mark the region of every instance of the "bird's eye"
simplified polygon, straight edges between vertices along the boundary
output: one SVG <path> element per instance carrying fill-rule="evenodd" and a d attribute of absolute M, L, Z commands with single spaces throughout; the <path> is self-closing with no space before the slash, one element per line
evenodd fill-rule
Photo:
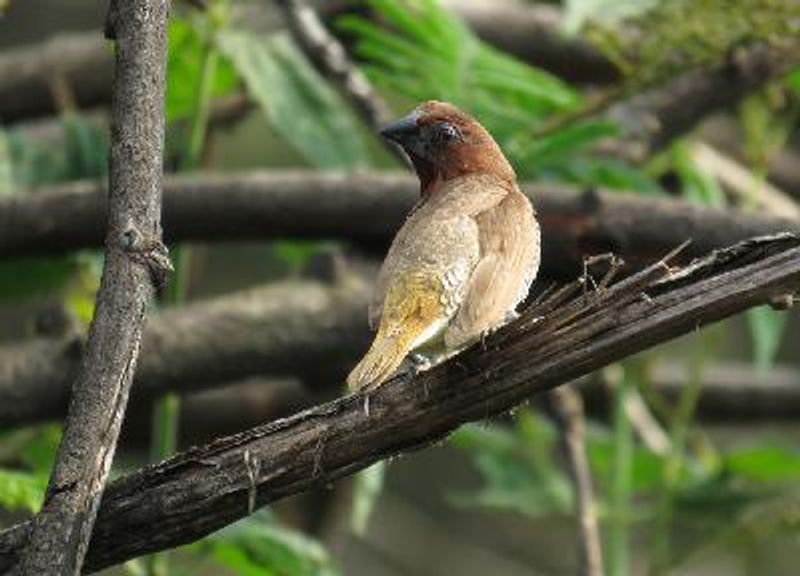
<path fill-rule="evenodd" d="M 439 141 L 446 143 L 456 140 L 461 139 L 462 135 L 459 129 L 454 125 L 447 123 L 442 123 L 437 126 L 436 134 Z"/>

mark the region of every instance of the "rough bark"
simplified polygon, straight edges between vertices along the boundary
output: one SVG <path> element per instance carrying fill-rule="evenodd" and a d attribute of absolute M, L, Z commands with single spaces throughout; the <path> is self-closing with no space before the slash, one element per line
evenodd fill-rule
<path fill-rule="evenodd" d="M 150 398 L 171 390 L 185 395 L 204 389 L 232 386 L 244 379 L 263 375 L 300 377 L 315 392 L 324 396 L 335 391 L 344 375 L 365 348 L 369 338 L 365 317 L 370 289 L 358 276 L 347 274 L 332 284 L 313 280 L 291 280 L 191 304 L 182 308 L 156 313 L 147 321 L 131 399 L 146 404 Z M 66 410 L 70 386 L 80 362 L 81 338 L 78 334 L 59 338 L 41 338 L 0 348 L 0 426 L 14 426 L 61 418 Z M 755 372 L 751 365 L 721 364 L 707 367 L 697 411 L 703 418 L 729 420 L 791 418 L 800 417 L 800 373 L 788 367 L 775 367 L 766 373 Z M 652 376 L 654 389 L 672 400 L 677 398 L 687 378 L 685 368 L 672 362 L 657 365 Z M 602 387 L 588 386 L 582 389 L 594 414 L 607 409 L 607 399 Z M 297 390 L 297 401 L 309 402 L 308 393 Z M 273 413 L 267 410 L 262 418 L 251 416 L 249 426 Z"/>
<path fill-rule="evenodd" d="M 23 575 L 80 574 L 107 476 L 110 469 L 136 363 L 147 304 L 152 294 L 152 275 L 163 273 L 168 264 L 160 238 L 159 219 L 164 128 L 163 101 L 166 53 L 166 24 L 168 5 L 167 0 L 114 1 L 109 13 L 110 33 L 117 41 L 112 104 L 112 128 L 110 174 L 110 195 L 104 272 L 86 350 L 74 384 L 63 438 L 60 445 L 42 509 L 33 520 L 30 535 L 17 568 Z"/>
<path fill-rule="evenodd" d="M 177 455 L 169 460 L 116 480 L 105 493 L 86 567 L 94 571 L 136 556 L 188 543 L 243 517 L 271 501 L 337 480 L 377 461 L 438 442 L 461 423 L 503 413 L 535 393 L 547 390 L 646 348 L 754 306 L 781 298 L 800 289 L 800 240 L 794 235 L 747 241 L 679 271 L 660 263 L 599 292 L 583 292 L 581 282 L 536 301 L 520 318 L 447 363 L 413 377 L 400 376 L 371 392 L 347 396 L 298 414 Z M 23 523 L 0 533 L 0 569 L 13 566 L 31 528 Z"/>
<path fill-rule="evenodd" d="M 238 240 L 296 237 L 352 240 L 364 244 L 375 244 L 379 253 L 403 221 L 418 194 L 418 183 L 410 176 L 381 173 L 262 172 L 203 174 L 169 177 L 165 183 L 163 214 L 166 239 L 172 242 Z M 570 278 L 582 269 L 583 256 L 612 251 L 634 266 L 650 262 L 686 239 L 693 241 L 683 255 L 691 258 L 754 235 L 800 230 L 797 221 L 697 207 L 681 201 L 602 191 L 583 191 L 552 185 L 523 185 L 538 211 L 544 238 L 543 275 L 555 278 Z M 99 245 L 106 204 L 104 192 L 94 183 L 77 183 L 40 191 L 36 194 L 0 199 L 0 257 L 60 252 Z"/>

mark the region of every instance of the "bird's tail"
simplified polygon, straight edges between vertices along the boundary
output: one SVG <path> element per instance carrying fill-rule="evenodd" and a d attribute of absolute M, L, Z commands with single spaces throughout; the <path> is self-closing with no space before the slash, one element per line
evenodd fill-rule
<path fill-rule="evenodd" d="M 384 330 L 379 331 L 369 350 L 362 360 L 356 365 L 347 378 L 348 387 L 353 391 L 368 387 L 374 387 L 385 381 L 401 364 L 417 337 L 422 331 L 422 326 L 411 325 L 399 332 Z"/>

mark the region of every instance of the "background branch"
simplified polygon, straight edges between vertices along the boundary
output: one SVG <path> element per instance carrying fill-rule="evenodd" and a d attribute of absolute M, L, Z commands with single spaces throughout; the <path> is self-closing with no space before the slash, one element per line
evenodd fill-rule
<path fill-rule="evenodd" d="M 311 280 L 298 280 L 275 283 L 259 288 L 159 312 L 150 319 L 144 331 L 141 354 L 135 376 L 134 397 L 147 399 L 169 391 L 186 393 L 267 373 L 273 376 L 294 375 L 312 383 L 322 381 L 336 385 L 367 345 L 369 336 L 365 318 L 369 297 L 368 285 L 356 276 L 329 285 Z M 0 348 L 0 424 L 7 426 L 61 417 L 66 406 L 72 376 L 77 370 L 81 346 L 78 334 L 61 339 L 38 339 L 27 344 Z"/>
<path fill-rule="evenodd" d="M 575 508 L 578 526 L 576 541 L 580 552 L 579 576 L 603 576 L 602 550 L 594 498 L 591 473 L 586 451 L 585 438 L 585 422 L 582 398 L 578 392 L 568 384 L 554 389 L 549 396 L 559 429 L 562 443 L 574 489 Z"/>
<path fill-rule="evenodd" d="M 637 162 L 645 161 L 677 137 L 690 131 L 703 119 L 712 113 L 733 107 L 749 94 L 784 75 L 800 64 L 800 42 L 793 39 L 779 44 L 757 44 L 734 50 L 724 62 L 716 66 L 699 68 L 680 74 L 664 83 L 636 93 L 611 105 L 604 114 L 621 125 L 621 135 L 606 148 L 606 152 Z"/>
<path fill-rule="evenodd" d="M 658 264 L 603 291 L 583 295 L 580 283 L 571 284 L 572 301 L 564 290 L 528 309 L 519 319 L 447 363 L 415 377 L 400 376 L 367 395 L 350 395 L 282 420 L 187 451 L 163 463 L 119 479 L 106 491 L 88 559 L 88 569 L 95 570 L 136 556 L 193 541 L 248 514 L 252 498 L 259 505 L 344 477 L 378 460 L 437 442 L 461 423 L 503 413 L 535 392 L 550 389 L 619 359 L 755 305 L 764 304 L 800 288 L 800 239 L 791 235 L 743 242 L 680 271 Z M 0 532 L 0 570 L 13 566 L 30 530 L 28 523 Z"/>
<path fill-rule="evenodd" d="M 418 194 L 418 182 L 411 176 L 382 173 L 338 173 L 261 171 L 248 173 L 202 174 L 169 177 L 165 183 L 163 213 L 166 239 L 172 242 L 287 238 L 341 239 L 376 245 L 381 252 L 412 206 Z M 636 267 L 651 262 L 687 239 L 693 241 L 683 255 L 688 259 L 754 235 L 800 230 L 799 222 L 772 217 L 703 208 L 676 200 L 600 191 L 582 192 L 559 185 L 526 185 L 522 187 L 536 205 L 547 242 L 543 245 L 543 275 L 553 278 L 571 278 L 582 269 L 584 255 L 613 252 L 623 257 L 630 266 Z M 100 245 L 106 204 L 104 192 L 96 183 L 83 182 L 55 187 L 32 194 L 0 198 L 0 257 L 53 253 Z"/>
<path fill-rule="evenodd" d="M 22 574 L 80 574 L 100 500 L 111 465 L 137 360 L 146 308 L 152 293 L 151 276 L 165 273 L 168 262 L 161 243 L 159 222 L 164 131 L 163 99 L 165 82 L 167 1 L 163 0 L 111 1 L 108 34 L 117 41 L 112 103 L 112 134 L 110 168 L 110 194 L 104 270 L 86 350 L 72 392 L 65 428 L 41 511 L 34 518 L 27 543 L 21 554 L 19 569 Z"/>

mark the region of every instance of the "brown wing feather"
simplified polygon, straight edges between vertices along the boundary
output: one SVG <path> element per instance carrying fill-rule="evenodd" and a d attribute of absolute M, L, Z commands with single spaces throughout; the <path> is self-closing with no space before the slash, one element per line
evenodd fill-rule
<path fill-rule="evenodd" d="M 539 231 L 530 202 L 516 189 L 510 193 L 496 206 L 476 216 L 479 230 L 481 247 L 481 258 L 472 275 L 466 295 L 457 314 L 445 334 L 445 343 L 448 349 L 458 349 L 479 338 L 481 334 L 502 324 L 517 305 L 526 296 L 531 283 L 537 272 L 540 258 L 539 243 Z"/>
<path fill-rule="evenodd" d="M 410 258 L 415 259 L 420 254 L 431 253 L 436 246 L 440 230 L 454 220 L 462 222 L 465 217 L 470 219 L 498 204 L 509 192 L 507 185 L 498 178 L 488 174 L 464 177 L 443 183 L 430 195 L 417 204 L 395 237 L 379 273 L 372 302 L 369 308 L 369 324 L 372 330 L 377 330 L 379 325 L 391 279 L 401 267 L 406 266 Z"/>

